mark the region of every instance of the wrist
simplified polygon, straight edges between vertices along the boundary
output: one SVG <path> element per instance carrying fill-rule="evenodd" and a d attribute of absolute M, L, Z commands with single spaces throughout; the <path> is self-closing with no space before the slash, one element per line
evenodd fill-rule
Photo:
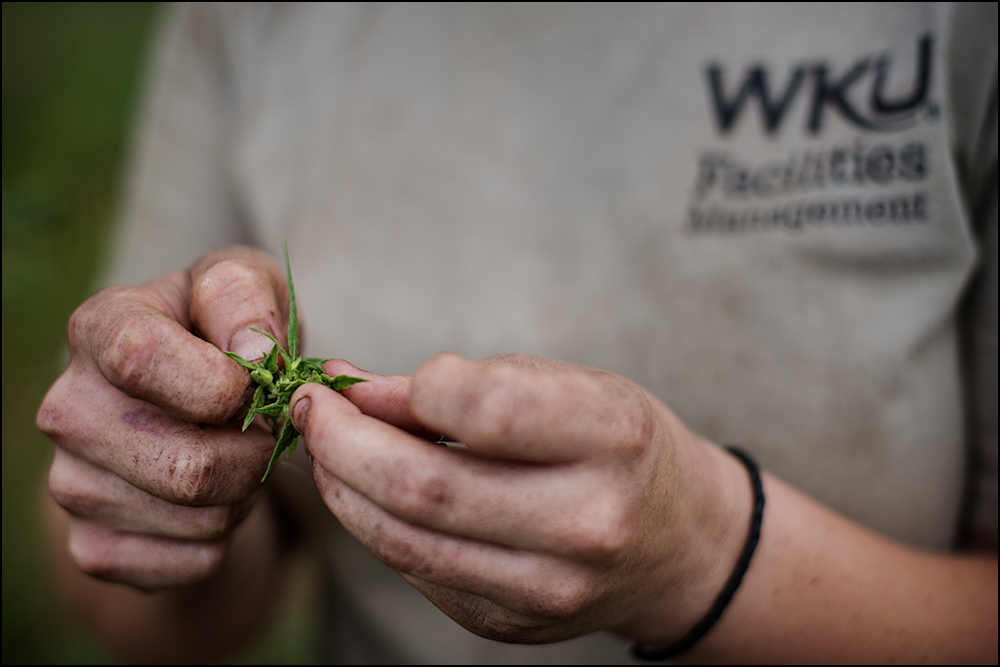
<path fill-rule="evenodd" d="M 679 474 L 677 497 L 684 500 L 682 509 L 677 510 L 669 533 L 662 536 L 675 545 L 661 561 L 651 600 L 623 633 L 645 648 L 654 649 L 672 646 L 685 639 L 717 605 L 720 593 L 728 587 L 746 546 L 753 512 L 754 495 L 746 467 L 736 456 L 692 434 L 689 445 L 679 452 L 677 466 Z"/>

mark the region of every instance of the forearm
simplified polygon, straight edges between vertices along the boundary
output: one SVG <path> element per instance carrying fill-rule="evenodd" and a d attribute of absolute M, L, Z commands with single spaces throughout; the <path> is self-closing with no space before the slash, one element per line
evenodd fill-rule
<path fill-rule="evenodd" d="M 82 572 L 71 559 L 67 547 L 67 516 L 46 491 L 43 502 L 57 572 L 70 599 L 88 625 L 117 654 L 128 660 L 140 662 L 205 662 L 230 654 L 244 644 L 265 616 L 280 587 L 282 550 L 273 508 L 265 496 L 232 535 L 225 564 L 217 576 L 197 586 L 151 592 L 143 592 L 125 585 L 100 581 Z"/>
<path fill-rule="evenodd" d="M 766 504 L 761 540 L 742 585 L 716 627 L 682 659 L 691 661 L 808 662 L 997 662 L 997 554 L 964 555 L 938 554 L 912 549 L 882 537 L 839 516 L 774 477 L 764 475 Z M 729 470 L 734 484 L 737 476 L 747 477 L 735 460 Z"/>

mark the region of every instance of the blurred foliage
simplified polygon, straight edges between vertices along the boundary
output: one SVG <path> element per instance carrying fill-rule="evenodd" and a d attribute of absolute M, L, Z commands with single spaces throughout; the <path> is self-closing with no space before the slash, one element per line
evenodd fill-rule
<path fill-rule="evenodd" d="M 103 3 L 2 3 L 2 397 L 4 409 L 2 459 L 2 615 L 2 663 L 105 663 L 112 658 L 83 628 L 56 592 L 43 545 L 37 500 L 52 453 L 52 444 L 35 430 L 33 418 L 45 392 L 65 363 L 65 325 L 73 309 L 89 295 L 106 248 L 110 221 L 114 220 L 122 162 L 154 26 L 164 7 L 157 4 Z M 240 662 L 299 662 L 309 659 L 309 618 L 302 603 L 285 601 L 279 623 Z M 306 598 L 308 586 L 298 585 L 300 598 Z"/>

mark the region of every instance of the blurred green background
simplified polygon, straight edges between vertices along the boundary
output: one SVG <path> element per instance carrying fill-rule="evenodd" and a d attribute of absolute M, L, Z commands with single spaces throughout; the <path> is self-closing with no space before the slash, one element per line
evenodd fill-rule
<path fill-rule="evenodd" d="M 159 4 L 103 3 L 2 3 L 2 288 L 3 332 L 2 531 L 3 663 L 102 663 L 115 660 L 87 632 L 58 594 L 43 546 L 37 499 L 52 455 L 52 444 L 34 429 L 34 415 L 46 390 L 65 365 L 65 328 L 70 312 L 89 295 L 107 252 L 107 244 L 117 208 L 123 160 L 155 29 L 166 8 Z M 308 580 L 298 576 L 266 633 L 236 663 L 307 662 L 314 657 Z"/>

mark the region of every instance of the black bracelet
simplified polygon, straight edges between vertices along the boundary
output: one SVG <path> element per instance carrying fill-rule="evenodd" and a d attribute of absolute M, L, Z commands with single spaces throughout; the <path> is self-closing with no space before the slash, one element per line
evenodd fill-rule
<path fill-rule="evenodd" d="M 726 446 L 727 450 L 744 464 L 750 475 L 753 494 L 753 509 L 749 535 L 732 574 L 707 614 L 687 635 L 673 645 L 660 649 L 651 649 L 633 643 L 630 648 L 633 655 L 641 660 L 658 661 L 668 660 L 688 650 L 708 632 L 720 618 L 742 581 L 759 540 L 765 500 L 759 469 L 747 453 L 733 446 Z"/>

